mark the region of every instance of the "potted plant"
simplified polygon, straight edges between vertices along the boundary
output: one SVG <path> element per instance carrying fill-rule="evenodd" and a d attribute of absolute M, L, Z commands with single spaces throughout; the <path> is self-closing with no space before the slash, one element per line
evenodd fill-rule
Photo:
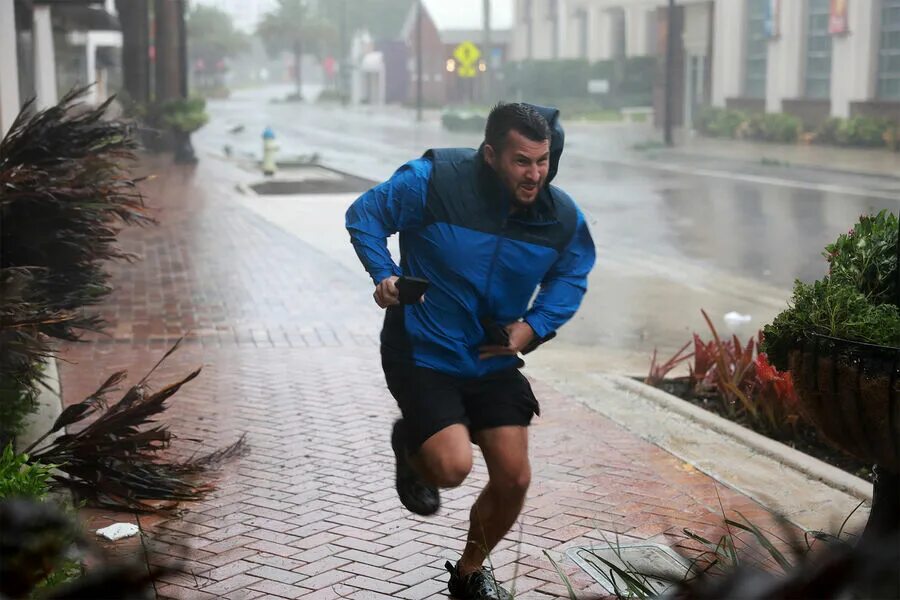
<path fill-rule="evenodd" d="M 776 366 L 792 372 L 802 412 L 809 421 L 815 424 L 827 440 L 849 453 L 877 465 L 873 507 L 867 532 L 900 529 L 900 395 L 900 286 L 898 220 L 896 215 L 883 211 L 873 216 L 862 216 L 856 226 L 827 247 L 824 254 L 829 264 L 828 275 L 810 284 L 796 282 L 791 305 L 765 328 L 763 347 Z"/>
<path fill-rule="evenodd" d="M 199 129 L 208 122 L 208 115 L 205 110 L 205 100 L 200 97 L 192 97 L 169 100 L 164 102 L 159 106 L 160 124 L 173 132 L 174 140 L 175 163 L 188 164 L 198 162 L 191 142 L 190 137 L 193 132 Z"/>

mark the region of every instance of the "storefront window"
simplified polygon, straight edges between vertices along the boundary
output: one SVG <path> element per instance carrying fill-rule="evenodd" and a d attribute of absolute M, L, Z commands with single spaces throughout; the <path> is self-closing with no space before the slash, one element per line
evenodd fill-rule
<path fill-rule="evenodd" d="M 830 97 L 832 57 L 832 40 L 828 30 L 830 13 L 830 0 L 808 0 L 808 16 L 806 46 L 805 95 L 808 98 L 824 99 Z"/>
<path fill-rule="evenodd" d="M 883 99 L 900 101 L 900 0 L 882 0 L 882 12 L 880 21 L 881 31 L 878 65 L 878 98 Z"/>
<path fill-rule="evenodd" d="M 744 91 L 745 96 L 751 98 L 764 98 L 766 93 L 766 80 L 768 45 L 765 24 L 767 17 L 769 0 L 748 0 L 748 19 Z"/>

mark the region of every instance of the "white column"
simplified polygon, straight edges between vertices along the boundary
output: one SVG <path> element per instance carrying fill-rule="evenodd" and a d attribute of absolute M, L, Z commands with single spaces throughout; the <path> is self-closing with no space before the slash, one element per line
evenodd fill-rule
<path fill-rule="evenodd" d="M 768 42 L 766 93 L 766 112 L 773 113 L 782 112 L 782 100 L 793 99 L 803 96 L 805 44 L 807 25 L 806 2 L 789 2 L 781 2 L 780 21 L 778 25 L 780 34 L 777 38 Z"/>
<path fill-rule="evenodd" d="M 596 10 L 592 19 L 594 22 L 592 38 L 592 60 L 609 60 L 613 58 L 614 50 L 614 20 L 612 14 L 607 10 Z"/>
<path fill-rule="evenodd" d="M 516 61 L 527 58 L 527 24 L 524 20 L 528 17 L 524 14 L 525 5 L 524 0 L 515 0 L 513 4 L 513 11 L 512 34 L 510 49 L 510 59 Z"/>
<path fill-rule="evenodd" d="M 646 56 L 650 54 L 649 34 L 650 26 L 651 9 L 646 6 L 629 6 L 625 8 L 626 50 L 626 56 L 630 57 L 639 56 Z"/>
<path fill-rule="evenodd" d="M 86 84 L 93 84 L 90 89 L 86 97 L 87 102 L 95 105 L 99 103 L 100 99 L 100 91 L 96 83 L 96 59 L 97 45 L 93 36 L 88 32 L 85 45 L 86 61 Z"/>
<path fill-rule="evenodd" d="M 714 9 L 714 41 L 712 79 L 713 105 L 724 107 L 728 98 L 741 96 L 743 90 L 745 69 L 747 10 L 745 0 L 717 0 Z"/>
<path fill-rule="evenodd" d="M 879 29 L 880 3 L 876 0 L 857 0 L 848 3 L 848 24 L 849 33 L 833 36 L 832 41 L 831 108 L 832 116 L 849 118 L 851 102 L 870 100 L 874 98 L 876 91 L 878 36 L 875 32 Z"/>
<path fill-rule="evenodd" d="M 0 0 L 0 140 L 6 134 L 18 114 L 20 107 L 16 36 L 14 10 L 14 0 Z"/>
<path fill-rule="evenodd" d="M 567 51 L 566 53 L 567 43 L 566 37 L 568 26 L 568 22 L 570 18 L 568 4 L 566 0 L 557 0 L 557 18 L 556 25 L 557 29 L 556 42 L 557 46 L 554 50 L 554 57 L 560 59 L 569 58 Z"/>
<path fill-rule="evenodd" d="M 33 9 L 33 34 L 36 104 L 38 109 L 43 109 L 54 105 L 58 102 L 56 75 L 56 67 L 50 7 L 45 5 L 35 5 Z"/>

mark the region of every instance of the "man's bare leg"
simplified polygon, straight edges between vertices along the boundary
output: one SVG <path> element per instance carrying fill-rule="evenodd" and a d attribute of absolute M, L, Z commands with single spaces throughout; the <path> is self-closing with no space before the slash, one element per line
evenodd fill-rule
<path fill-rule="evenodd" d="M 430 437 L 424 442 L 417 452 L 409 457 L 413 467 L 424 480 L 438 488 L 452 488 L 461 485 L 472 469 L 472 449 L 470 437 L 467 427 L 461 424 L 453 424 L 441 430 Z"/>
<path fill-rule="evenodd" d="M 521 426 L 505 426 L 477 432 L 475 442 L 481 447 L 488 469 L 489 481 L 470 511 L 470 524 L 467 544 L 458 566 L 460 575 L 464 576 L 480 569 L 486 557 L 510 529 L 520 514 L 530 482 L 531 471 L 528 456 L 528 429 Z"/>

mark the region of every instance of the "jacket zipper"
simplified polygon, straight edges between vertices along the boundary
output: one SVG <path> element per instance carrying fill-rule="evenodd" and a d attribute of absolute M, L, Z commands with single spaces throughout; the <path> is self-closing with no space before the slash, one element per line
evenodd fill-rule
<path fill-rule="evenodd" d="M 491 291 L 493 276 L 501 245 L 505 236 L 509 218 L 510 201 L 507 199 L 503 208 L 503 217 L 500 231 L 497 242 L 495 246 L 490 265 L 486 282 L 484 294 L 488 310 L 488 317 L 492 312 L 490 292 Z"/>

